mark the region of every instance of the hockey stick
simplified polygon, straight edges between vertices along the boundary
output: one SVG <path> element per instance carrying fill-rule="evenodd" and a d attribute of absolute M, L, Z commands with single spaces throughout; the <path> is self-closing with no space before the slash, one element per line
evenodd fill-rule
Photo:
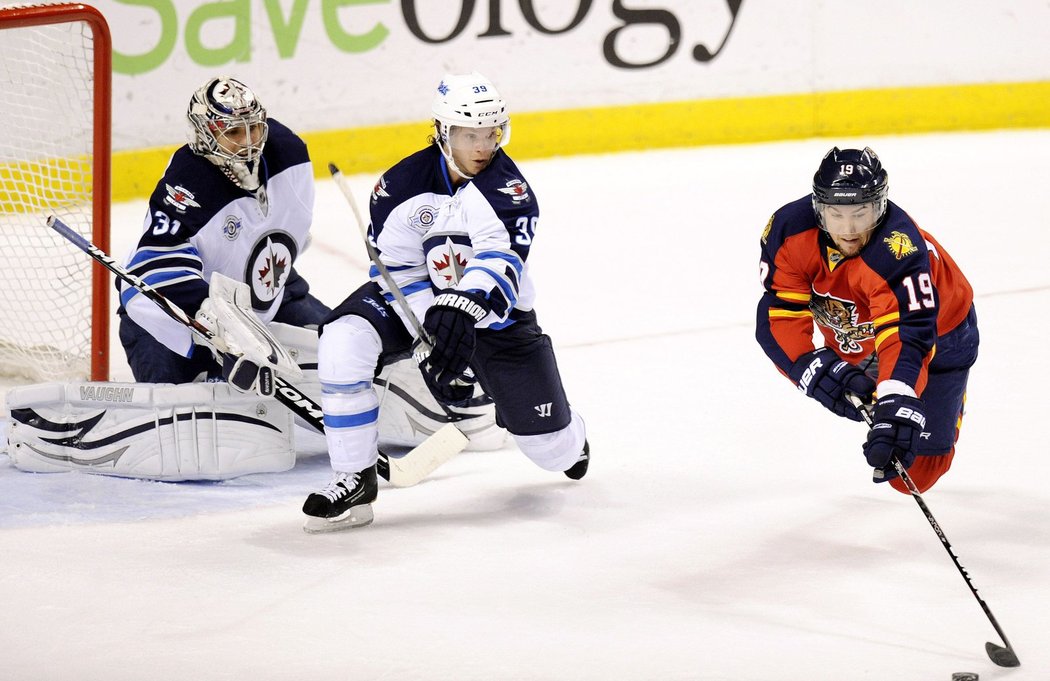
<path fill-rule="evenodd" d="M 987 641 L 984 648 L 991 660 L 997 665 L 1003 667 L 1020 667 L 1019 659 L 986 602 L 979 594 L 967 571 L 961 564 L 946 536 L 922 497 L 918 489 L 897 456 L 893 455 L 890 462 L 925 516 L 995 630 L 1003 641 L 1005 647 Z M 859 410 L 869 427 L 873 427 L 873 418 L 871 412 L 873 405 L 867 403 L 854 393 L 847 393 L 847 399 Z"/>
<path fill-rule="evenodd" d="M 377 250 L 368 237 L 367 227 L 347 180 L 335 163 L 328 163 L 328 169 L 349 205 L 359 232 L 364 242 L 370 260 L 375 267 L 401 309 L 404 317 L 411 325 L 420 341 L 428 348 L 432 346 L 432 340 L 423 327 L 404 295 L 380 257 Z M 460 416 L 438 400 L 439 405 L 450 422 L 431 435 L 424 444 L 432 439 L 444 443 L 443 448 L 432 457 L 433 469 L 454 456 L 464 449 L 469 441 L 452 422 L 461 420 Z M 390 460 L 392 472 L 397 459 Z"/>
<path fill-rule="evenodd" d="M 47 221 L 47 225 L 161 308 L 168 316 L 187 327 L 211 346 L 215 335 L 207 328 L 151 286 L 119 265 L 114 259 L 56 217 L 51 215 Z M 441 439 L 427 445 L 436 434 L 400 459 L 394 459 L 392 465 L 382 453 L 376 470 L 395 486 L 410 486 L 416 484 L 439 465 L 433 463 L 434 457 L 443 454 L 447 446 Z M 324 433 L 323 413 L 319 405 L 303 392 L 274 373 L 274 397 L 290 410 L 319 432 Z"/>
<path fill-rule="evenodd" d="M 356 224 L 364 242 L 369 259 L 376 268 L 410 324 L 420 340 L 428 346 L 432 346 L 432 340 L 422 326 L 400 288 L 381 259 L 377 250 L 368 237 L 366 224 L 360 212 L 355 199 L 345 177 L 337 166 L 333 163 L 329 163 L 328 168 L 336 184 L 342 192 L 352 211 Z"/>
<path fill-rule="evenodd" d="M 67 225 L 55 216 L 48 216 L 47 225 L 122 280 L 139 291 L 143 295 L 161 308 L 168 316 L 187 327 L 209 345 L 214 346 L 215 334 L 151 286 L 119 265 L 114 259 Z M 275 374 L 274 378 L 275 386 L 274 397 L 317 430 L 323 433 L 323 415 L 319 406 L 305 394 Z"/>

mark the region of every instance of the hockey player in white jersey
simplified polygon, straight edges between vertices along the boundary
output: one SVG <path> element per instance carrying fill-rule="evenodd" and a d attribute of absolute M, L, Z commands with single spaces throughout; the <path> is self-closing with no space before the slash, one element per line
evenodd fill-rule
<path fill-rule="evenodd" d="M 296 259 L 307 246 L 314 205 L 313 171 L 305 143 L 287 127 L 269 117 L 254 91 L 231 77 L 214 77 L 192 94 L 187 111 L 189 143 L 177 149 L 151 196 L 140 239 L 126 260 L 125 268 L 210 329 L 218 340 L 214 347 L 198 344 L 188 326 L 170 317 L 136 288 L 120 281 L 119 334 L 136 384 L 49 384 L 27 387 L 7 394 L 13 418 L 9 451 L 18 468 L 35 471 L 83 470 L 98 473 L 168 480 L 221 479 L 247 473 L 287 470 L 295 464 L 292 414 L 271 398 L 274 382 L 259 379 L 270 357 L 284 356 L 282 342 L 294 350 L 283 364 L 294 378 L 300 369 L 290 356 L 316 352 L 316 327 L 331 310 L 311 294 L 305 280 L 293 269 Z M 245 341 L 277 349 L 252 354 Z"/>
<path fill-rule="evenodd" d="M 587 472 L 589 452 L 583 420 L 568 404 L 549 338 L 540 329 L 533 306 L 534 291 L 526 263 L 540 216 L 535 193 L 504 149 L 510 139 L 510 120 L 504 100 L 489 80 L 477 73 L 445 76 L 437 87 L 432 106 L 434 134 L 428 147 L 402 160 L 380 178 L 371 196 L 369 237 L 434 346 L 413 337 L 412 325 L 374 266 L 371 280 L 355 291 L 322 324 L 318 364 L 328 448 L 334 475 L 329 485 L 308 497 L 304 505 L 306 532 L 324 532 L 369 524 L 373 518 L 371 504 L 377 496 L 376 474 L 378 401 L 372 382 L 378 366 L 415 345 L 420 371 L 435 397 L 452 406 L 471 399 L 475 380 L 495 402 L 497 421 L 513 435 L 520 450 L 540 467 L 579 480 Z"/>
<path fill-rule="evenodd" d="M 211 278 L 215 272 L 248 285 L 253 309 L 261 321 L 316 328 L 330 310 L 309 292 L 309 286 L 293 266 L 307 245 L 314 204 L 313 171 L 305 143 L 288 128 L 270 117 L 251 88 L 231 77 L 212 78 L 193 94 L 187 110 L 190 140 L 174 154 L 150 199 L 141 238 L 125 263 L 130 273 L 137 275 L 191 315 L 196 314 L 208 297 Z M 229 373 L 232 363 L 223 370 L 209 347 L 196 344 L 190 330 L 170 317 L 124 282 L 120 292 L 120 337 L 136 382 L 185 383 L 203 376 L 214 379 Z M 252 374 L 243 371 L 240 388 L 251 389 Z"/>
<path fill-rule="evenodd" d="M 120 335 L 136 383 L 46 384 L 13 389 L 6 396 L 12 415 L 7 450 L 18 469 L 37 472 L 81 471 L 164 480 L 222 479 L 250 473 L 281 471 L 293 467 L 297 453 L 325 450 L 324 438 L 305 425 L 293 430 L 291 413 L 267 395 L 275 383 L 258 378 L 275 347 L 296 387 L 319 401 L 321 388 L 316 379 L 317 327 L 330 310 L 312 295 L 293 263 L 307 245 L 314 204 L 313 172 L 305 143 L 285 126 L 270 118 L 252 89 L 231 77 L 212 78 L 192 94 L 187 113 L 190 142 L 176 151 L 150 199 L 142 234 L 127 260 L 126 268 L 213 332 L 220 348 L 199 344 L 185 324 L 174 320 L 135 288 L 121 282 Z M 407 374 L 400 364 L 388 368 L 380 379 L 383 441 L 392 448 L 415 447 L 448 421 L 417 374 Z M 492 406 L 477 401 L 455 412 L 455 426 L 470 439 L 468 449 L 490 449 L 500 447 L 505 433 L 496 426 Z"/>

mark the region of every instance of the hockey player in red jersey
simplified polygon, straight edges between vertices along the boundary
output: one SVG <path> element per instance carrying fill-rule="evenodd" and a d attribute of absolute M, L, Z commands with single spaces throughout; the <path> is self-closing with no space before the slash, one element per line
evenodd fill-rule
<path fill-rule="evenodd" d="M 848 392 L 874 402 L 873 425 L 862 448 L 869 465 L 875 467 L 875 482 L 888 480 L 897 491 L 909 492 L 889 462 L 896 454 L 921 492 L 931 487 L 951 466 L 962 418 L 969 369 L 976 360 L 979 340 L 972 288 L 947 251 L 898 206 L 888 200 L 888 175 L 872 149 L 834 149 L 827 152 L 814 177 L 812 194 L 785 205 L 774 213 L 761 236 L 761 278 L 765 290 L 758 307 L 756 337 L 771 360 L 802 392 L 840 416 L 859 421 L 863 418 L 847 397 Z M 814 348 L 814 322 L 824 337 L 824 347 Z"/>

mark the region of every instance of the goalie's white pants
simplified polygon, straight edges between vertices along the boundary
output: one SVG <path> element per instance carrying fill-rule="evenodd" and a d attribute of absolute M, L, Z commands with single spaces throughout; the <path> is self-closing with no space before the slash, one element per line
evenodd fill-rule
<path fill-rule="evenodd" d="M 11 415 L 8 425 L 8 454 L 17 469 L 34 472 L 59 472 L 77 470 L 99 474 L 170 481 L 193 480 L 219 480 L 251 473 L 288 471 L 295 463 L 292 414 L 276 400 L 237 392 L 224 383 L 163 384 L 86 382 L 69 384 L 51 383 L 12 388 L 6 396 Z"/>

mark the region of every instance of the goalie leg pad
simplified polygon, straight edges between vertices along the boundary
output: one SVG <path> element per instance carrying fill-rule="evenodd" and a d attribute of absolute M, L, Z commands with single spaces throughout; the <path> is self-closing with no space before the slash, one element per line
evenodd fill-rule
<path fill-rule="evenodd" d="M 566 427 L 551 433 L 536 435 L 513 435 L 520 450 L 531 460 L 542 469 L 554 472 L 564 471 L 572 467 L 580 457 L 586 438 L 585 424 L 579 414 L 570 408 L 571 416 L 570 422 Z"/>
<path fill-rule="evenodd" d="M 295 388 L 318 404 L 322 403 L 321 386 L 318 376 L 318 334 L 316 330 L 279 322 L 270 322 L 267 327 L 274 337 L 287 351 L 290 356 L 298 365 L 303 377 L 295 381 Z M 317 431 L 311 424 L 296 415 L 295 420 L 296 427 L 295 438 L 297 454 L 324 454 L 328 451 L 324 434 Z"/>
<path fill-rule="evenodd" d="M 290 469 L 295 462 L 291 413 L 275 400 L 242 394 L 221 383 L 162 384 L 90 383 L 50 383 L 13 388 L 6 397 L 11 414 L 8 454 L 18 469 L 34 472 L 61 472 L 75 470 L 98 474 L 169 481 L 226 479 L 252 473 L 278 472 Z"/>
<path fill-rule="evenodd" d="M 449 415 L 436 400 L 425 383 L 414 361 L 410 358 L 387 365 L 376 380 L 376 387 L 380 401 L 379 434 L 380 446 L 415 447 L 450 421 L 468 438 L 467 451 L 487 451 L 502 448 L 507 432 L 496 424 L 495 407 L 484 394 L 471 400 L 472 406 L 448 407 Z M 480 389 L 476 387 L 474 392 L 479 393 Z"/>

